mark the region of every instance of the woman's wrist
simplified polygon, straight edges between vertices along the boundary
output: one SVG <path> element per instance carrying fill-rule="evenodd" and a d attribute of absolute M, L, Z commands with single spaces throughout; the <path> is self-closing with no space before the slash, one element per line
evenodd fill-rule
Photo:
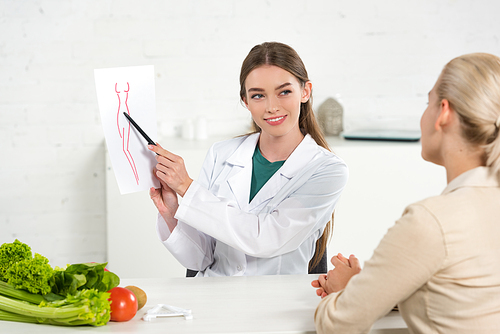
<path fill-rule="evenodd" d="M 190 177 L 183 187 L 181 187 L 181 188 L 178 192 L 178 194 L 182 197 L 184 197 L 185 194 L 189 188 L 193 181 Z"/>
<path fill-rule="evenodd" d="M 166 204 L 160 209 L 159 210 L 160 215 L 167 221 L 168 220 L 172 220 L 176 219 L 174 217 L 179 206 L 176 202 L 175 206 L 172 206 L 172 207 Z"/>
<path fill-rule="evenodd" d="M 160 213 L 171 233 L 172 233 L 174 229 L 177 225 L 178 221 L 175 217 L 174 219 L 174 215 Z"/>

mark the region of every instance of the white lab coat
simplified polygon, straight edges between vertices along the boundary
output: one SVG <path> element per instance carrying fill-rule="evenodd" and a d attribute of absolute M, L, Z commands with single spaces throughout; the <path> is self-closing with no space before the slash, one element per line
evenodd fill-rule
<path fill-rule="evenodd" d="M 205 159 L 198 182 L 194 181 L 185 194 L 176 213 L 178 224 L 171 233 L 162 217 L 158 215 L 157 232 L 162 242 L 178 261 L 187 268 L 200 271 L 197 276 L 217 276 L 283 274 L 307 274 L 308 264 L 314 253 L 316 240 L 322 235 L 324 228 L 331 217 L 336 204 L 347 181 L 348 173 L 346 164 L 334 154 L 316 144 L 310 135 L 306 136 L 282 166 L 269 180 L 249 203 L 252 168 L 252 158 L 260 133 L 216 143 L 212 146 Z"/>

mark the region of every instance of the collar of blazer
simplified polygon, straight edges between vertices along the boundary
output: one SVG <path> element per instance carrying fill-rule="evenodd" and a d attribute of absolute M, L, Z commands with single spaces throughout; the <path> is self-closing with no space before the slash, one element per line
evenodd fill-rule
<path fill-rule="evenodd" d="M 443 195 L 452 192 L 457 189 L 464 187 L 500 187 L 500 185 L 498 177 L 492 173 L 492 169 L 490 167 L 486 167 L 477 167 L 465 172 L 458 176 L 449 183 L 442 193 Z"/>

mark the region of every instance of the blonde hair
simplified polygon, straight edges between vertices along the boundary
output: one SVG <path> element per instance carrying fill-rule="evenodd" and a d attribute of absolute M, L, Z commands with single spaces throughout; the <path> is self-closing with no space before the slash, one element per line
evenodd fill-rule
<path fill-rule="evenodd" d="M 485 155 L 484 159 L 486 166 L 490 166 L 495 174 L 500 174 L 500 136 L 499 132 L 500 124 L 500 57 L 485 53 L 465 54 L 452 60 L 443 68 L 437 88 L 438 99 L 439 103 L 444 99 L 448 100 L 450 106 L 459 116 L 461 123 L 463 137 L 472 144 L 484 147 Z"/>

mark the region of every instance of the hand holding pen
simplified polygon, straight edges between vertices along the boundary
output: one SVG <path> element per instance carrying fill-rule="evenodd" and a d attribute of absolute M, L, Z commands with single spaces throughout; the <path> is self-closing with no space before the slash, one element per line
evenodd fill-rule
<path fill-rule="evenodd" d="M 166 150 L 158 144 L 154 145 L 149 145 L 148 148 L 157 154 L 156 159 L 158 163 L 155 168 L 155 174 L 158 179 L 162 181 L 183 198 L 185 193 L 193 181 L 189 176 L 185 167 L 182 157 L 176 155 Z"/>
<path fill-rule="evenodd" d="M 189 176 L 186 169 L 182 158 L 166 150 L 158 144 L 153 142 L 151 139 L 132 118 L 131 116 L 124 112 L 124 114 L 130 122 L 148 142 L 148 149 L 156 153 L 156 159 L 158 163 L 155 167 L 153 172 L 155 176 L 160 182 L 161 186 L 160 189 L 150 188 L 150 196 L 171 231 L 176 227 L 177 221 L 174 216 L 178 206 L 177 195 L 183 196 L 193 181 Z"/>

